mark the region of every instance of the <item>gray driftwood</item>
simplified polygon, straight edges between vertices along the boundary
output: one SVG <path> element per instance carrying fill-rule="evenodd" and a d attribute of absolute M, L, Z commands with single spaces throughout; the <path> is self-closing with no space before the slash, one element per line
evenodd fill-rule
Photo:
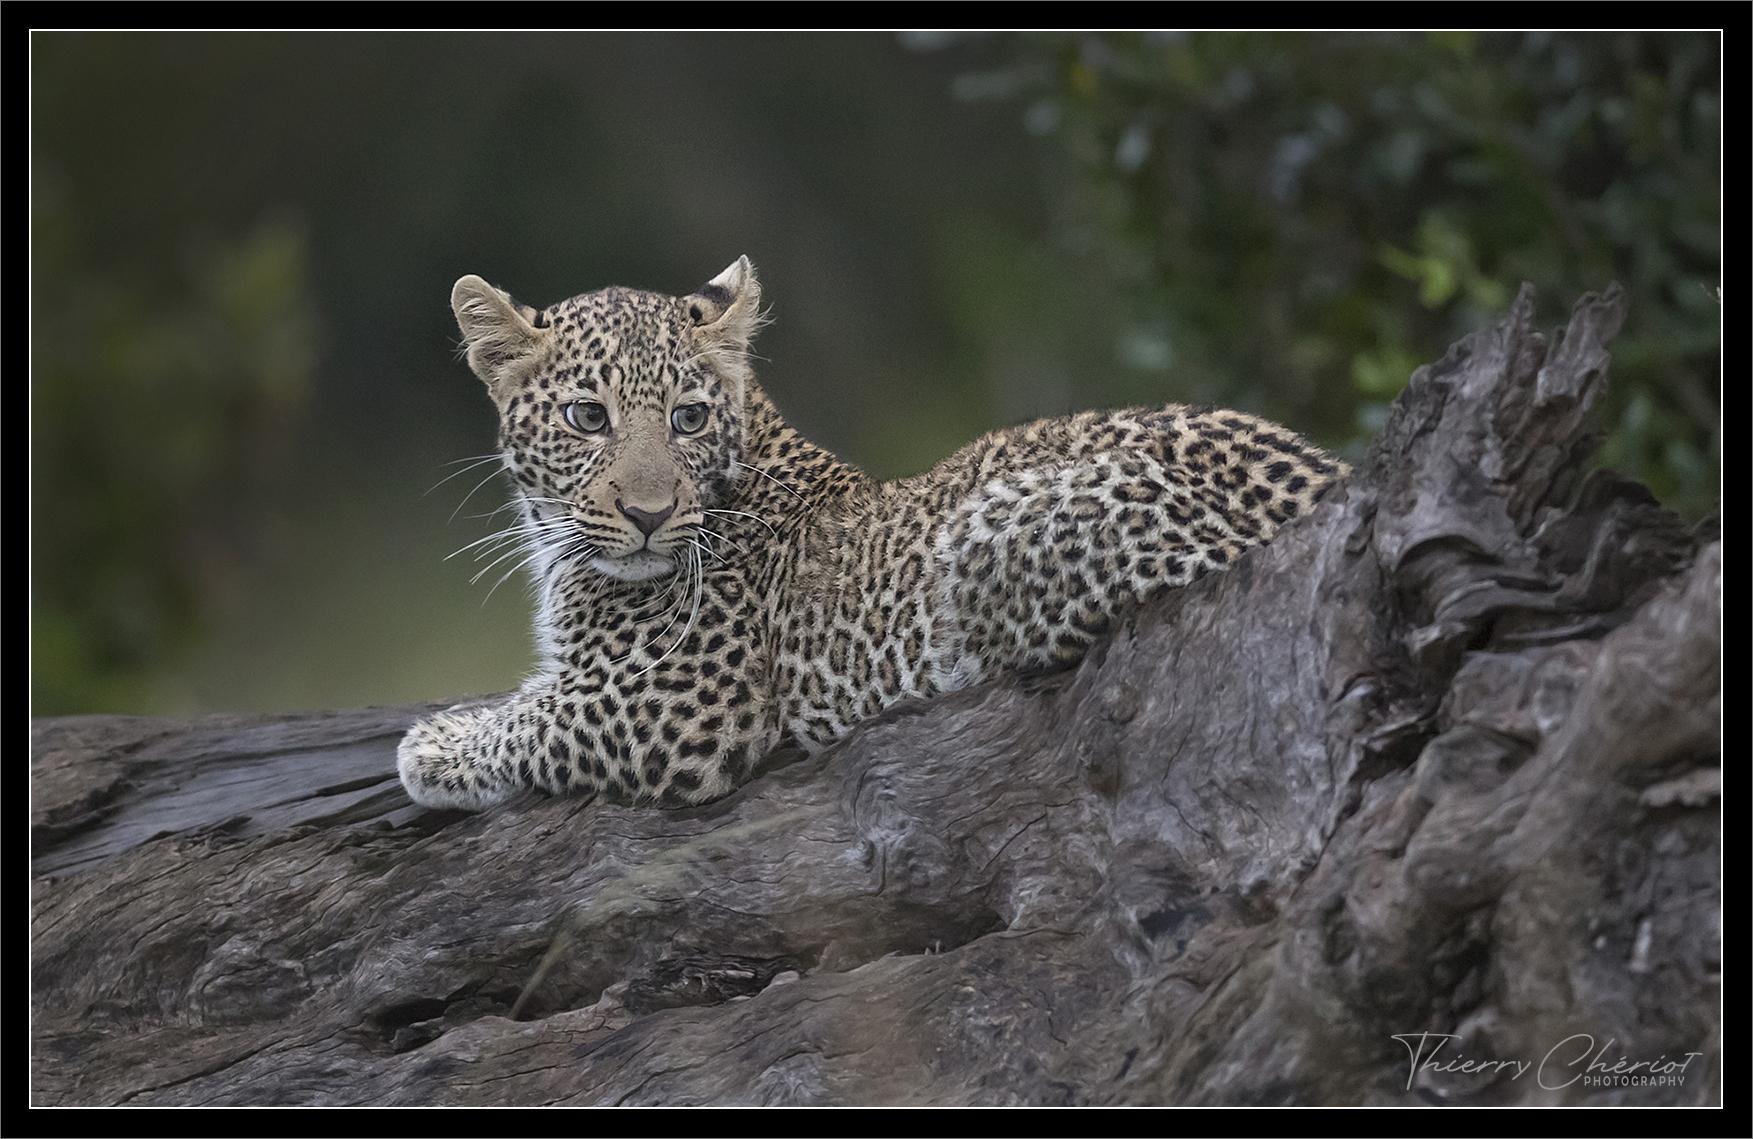
<path fill-rule="evenodd" d="M 1312 515 L 1235 567 L 1142 611 L 1074 672 L 1003 682 L 885 715 L 821 757 L 780 759 L 729 800 L 678 812 L 535 798 L 474 818 L 411 808 L 391 775 L 396 737 L 421 708 L 177 723 L 109 716 L 33 725 L 33 1086 L 37 1104 L 1707 1103 L 1719 1101 L 1719 545 L 1688 532 L 1635 485 L 1585 469 L 1619 298 L 1584 298 L 1562 334 L 1537 334 L 1526 292 L 1508 317 L 1415 375 L 1368 461 Z M 1487 1070 L 1411 1069 L 1408 1033 L 1456 1034 L 1436 1060 L 1502 1060 Z M 1662 1084 L 1589 1082 L 1595 1065 L 1665 1064 Z"/>

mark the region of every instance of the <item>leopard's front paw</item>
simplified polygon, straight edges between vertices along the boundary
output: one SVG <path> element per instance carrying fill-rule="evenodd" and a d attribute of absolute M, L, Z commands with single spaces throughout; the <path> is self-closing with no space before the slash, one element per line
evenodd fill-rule
<path fill-rule="evenodd" d="M 431 808 L 480 810 L 507 797 L 509 792 L 487 767 L 470 755 L 481 724 L 480 712 L 445 711 L 415 723 L 398 745 L 398 772 L 405 790 L 416 803 Z"/>

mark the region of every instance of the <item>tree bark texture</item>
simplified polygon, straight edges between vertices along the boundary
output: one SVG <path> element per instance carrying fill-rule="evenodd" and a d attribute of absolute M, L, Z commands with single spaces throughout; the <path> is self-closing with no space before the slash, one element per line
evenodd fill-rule
<path fill-rule="evenodd" d="M 1507 317 L 1416 373 L 1366 462 L 1313 513 L 1234 566 L 1140 610 L 1074 671 L 1008 680 L 886 713 L 816 758 L 780 755 L 734 796 L 698 809 L 656 810 L 533 796 L 479 816 L 426 812 L 409 804 L 393 776 L 396 739 L 422 708 L 172 722 L 106 715 L 33 724 L 33 1091 L 37 1104 L 1076 1104 L 1711 1103 L 1720 1102 L 1720 544 L 1683 526 L 1637 486 L 1585 466 L 1621 303 L 1616 292 L 1583 298 L 1562 332 L 1537 333 L 1527 289 Z"/>

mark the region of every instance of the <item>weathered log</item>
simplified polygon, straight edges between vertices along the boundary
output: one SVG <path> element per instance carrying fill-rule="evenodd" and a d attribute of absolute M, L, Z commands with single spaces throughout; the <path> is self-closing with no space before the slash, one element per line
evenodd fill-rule
<path fill-rule="evenodd" d="M 33 1082 L 38 1104 L 407 1103 L 1719 1103 L 1720 545 L 1701 542 L 1634 485 L 1586 468 L 1590 421 L 1622 310 L 1616 293 L 1583 299 L 1561 335 L 1538 335 L 1527 290 L 1506 319 L 1415 374 L 1368 461 L 1314 513 L 1235 566 L 1140 611 L 1075 671 L 1015 679 L 887 713 L 817 758 L 784 757 L 729 799 L 671 812 L 533 797 L 475 817 L 412 808 L 393 779 L 395 738 L 422 709 L 173 723 L 111 716 L 42 721 L 33 726 Z"/>

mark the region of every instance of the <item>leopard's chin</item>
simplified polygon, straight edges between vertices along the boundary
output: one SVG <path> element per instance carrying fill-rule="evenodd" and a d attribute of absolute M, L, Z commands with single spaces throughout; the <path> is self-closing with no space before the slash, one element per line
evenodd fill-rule
<path fill-rule="evenodd" d="M 616 580 L 633 583 L 648 581 L 675 574 L 678 562 L 669 555 L 644 549 L 619 557 L 593 557 L 589 563 L 595 571 Z"/>

